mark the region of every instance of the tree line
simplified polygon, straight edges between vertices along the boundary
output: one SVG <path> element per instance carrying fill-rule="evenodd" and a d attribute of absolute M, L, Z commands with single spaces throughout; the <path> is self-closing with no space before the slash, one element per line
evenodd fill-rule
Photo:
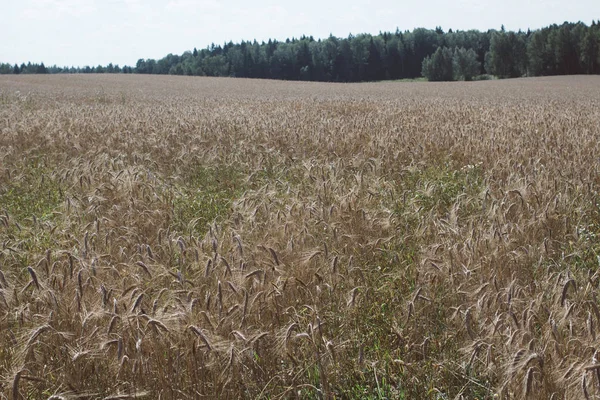
<path fill-rule="evenodd" d="M 134 73 L 136 72 L 134 67 L 114 65 L 111 63 L 106 66 L 99 65 L 94 67 L 87 66 L 83 67 L 59 67 L 55 65 L 47 67 L 43 63 L 29 63 L 16 64 L 12 65 L 7 63 L 0 63 L 0 74 L 53 74 L 68 73 L 72 74 L 79 73 Z"/>
<path fill-rule="evenodd" d="M 180 55 L 169 54 L 161 59 L 139 59 L 135 66 L 101 65 L 94 67 L 47 67 L 42 64 L 0 64 L 0 73 L 7 74 L 46 73 L 124 73 L 217 76 L 318 81 L 348 82 L 411 79 L 423 76 L 432 81 L 483 79 L 492 75 L 501 78 L 573 74 L 600 74 L 600 22 L 592 21 L 590 26 L 580 22 L 556 24 L 534 31 L 506 31 L 503 26 L 500 30 L 443 31 L 439 26 L 435 29 L 416 28 L 412 31 L 383 32 L 378 35 L 362 34 L 339 38 L 332 35 L 326 39 L 315 40 L 312 36 L 288 39 L 284 41 L 271 40 L 267 42 L 245 41 L 235 44 L 231 42 L 220 45 L 211 45 L 205 49 L 188 51 Z"/>

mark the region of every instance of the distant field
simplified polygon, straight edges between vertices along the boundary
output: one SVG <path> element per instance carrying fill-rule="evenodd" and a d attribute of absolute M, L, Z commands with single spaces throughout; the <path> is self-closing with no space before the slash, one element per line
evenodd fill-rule
<path fill-rule="evenodd" d="M 600 396 L 600 307 L 597 294 L 600 281 L 600 77 L 561 77 L 461 83 L 384 83 L 338 84 L 131 75 L 0 76 L 0 398 L 18 399 L 231 398 L 396 398 L 400 399 L 593 398 Z"/>

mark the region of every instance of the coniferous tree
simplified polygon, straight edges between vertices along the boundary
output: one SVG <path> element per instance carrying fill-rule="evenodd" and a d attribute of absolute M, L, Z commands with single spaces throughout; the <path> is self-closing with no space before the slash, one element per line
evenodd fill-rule
<path fill-rule="evenodd" d="M 385 77 L 382 59 L 382 57 L 378 48 L 375 43 L 374 39 L 371 37 L 369 44 L 368 53 L 366 75 L 366 79 L 370 81 L 376 81 L 384 79 Z"/>
<path fill-rule="evenodd" d="M 47 74 L 48 72 L 48 71 L 43 62 L 35 68 L 35 73 L 40 74 Z"/>
<path fill-rule="evenodd" d="M 294 71 L 293 75 L 296 79 L 307 80 L 312 80 L 312 59 L 311 54 L 309 48 L 309 43 L 307 39 L 302 39 L 297 46 L 296 59 L 294 65 Z"/>
<path fill-rule="evenodd" d="M 565 24 L 559 28 L 552 37 L 553 38 L 555 61 L 558 74 L 574 74 L 578 72 L 579 62 L 578 52 L 576 47 L 573 42 L 571 30 L 567 24 Z"/>
<path fill-rule="evenodd" d="M 600 30 L 597 30 L 595 24 L 592 27 L 588 28 L 581 43 L 581 61 L 584 72 L 588 74 L 595 74 L 599 73 L 600 59 Z"/>

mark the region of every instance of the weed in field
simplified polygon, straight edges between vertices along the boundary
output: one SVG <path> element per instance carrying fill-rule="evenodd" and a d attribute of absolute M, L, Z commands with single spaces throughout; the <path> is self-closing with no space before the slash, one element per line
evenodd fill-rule
<path fill-rule="evenodd" d="M 216 222 L 221 218 L 226 217 L 231 210 L 233 202 L 243 192 L 244 188 L 241 173 L 230 167 L 219 167 L 208 168 L 197 167 L 181 186 L 176 189 L 176 193 L 173 203 L 173 228 L 186 234 L 193 234 L 202 235 L 208 230 L 208 226 Z"/>

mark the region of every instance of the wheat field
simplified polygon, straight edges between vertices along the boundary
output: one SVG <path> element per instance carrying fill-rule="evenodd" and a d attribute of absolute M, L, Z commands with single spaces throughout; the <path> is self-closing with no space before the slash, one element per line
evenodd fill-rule
<path fill-rule="evenodd" d="M 0 399 L 192 399 L 209 398 L 572 399 L 600 398 L 600 238 L 600 77 L 561 77 L 463 83 L 393 83 L 337 84 L 152 76 L 0 76 Z"/>

